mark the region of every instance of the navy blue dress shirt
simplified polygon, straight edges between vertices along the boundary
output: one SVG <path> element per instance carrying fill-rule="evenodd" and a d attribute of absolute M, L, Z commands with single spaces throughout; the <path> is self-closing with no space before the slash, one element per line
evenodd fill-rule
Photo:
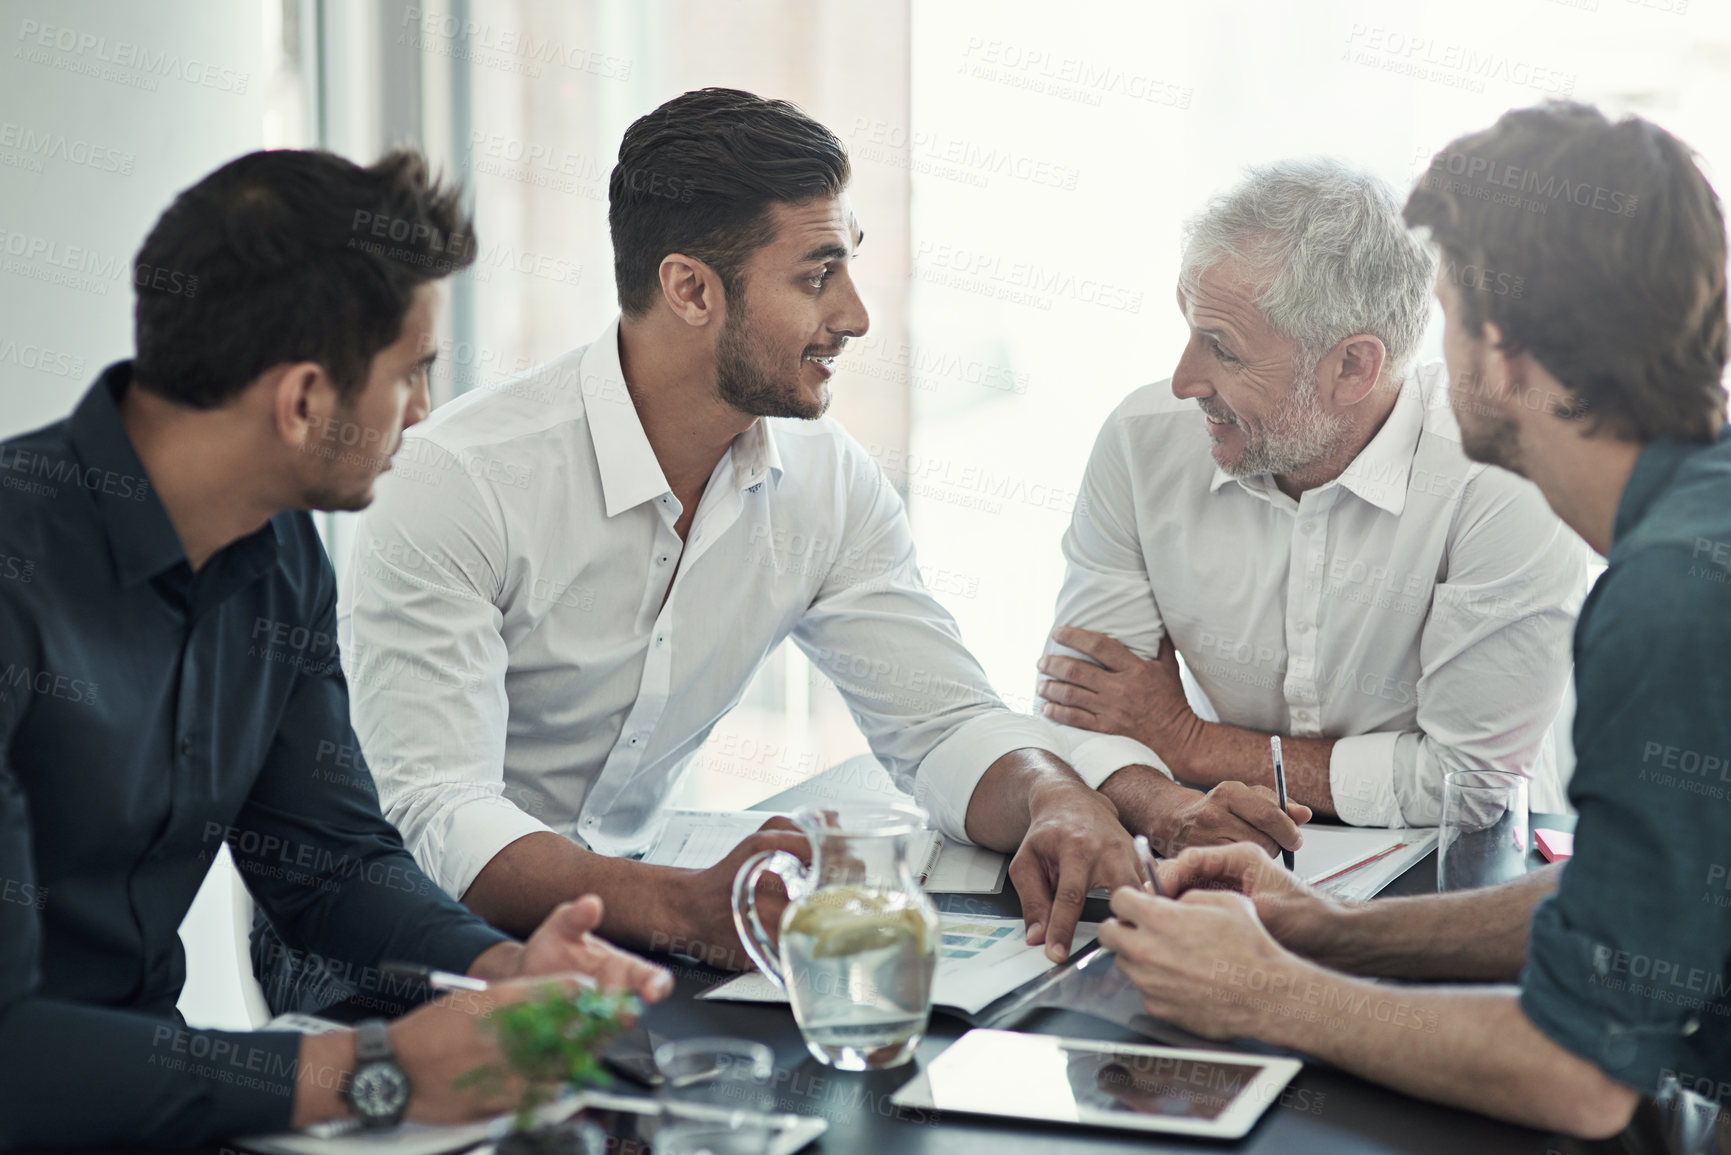
<path fill-rule="evenodd" d="M 429 882 L 384 818 L 349 722 L 347 691 L 335 652 L 335 578 L 309 515 L 292 511 L 218 552 L 195 574 L 127 435 L 117 405 L 130 381 L 129 362 L 106 369 L 69 419 L 0 444 L 0 1058 L 0 1144 L 116 1142 L 182 1144 L 287 1127 L 293 1103 L 299 1035 L 187 1029 L 175 1009 L 186 971 L 177 930 L 218 849 L 227 842 L 249 890 L 286 944 L 357 976 L 394 957 L 461 972 L 502 937 Z"/>

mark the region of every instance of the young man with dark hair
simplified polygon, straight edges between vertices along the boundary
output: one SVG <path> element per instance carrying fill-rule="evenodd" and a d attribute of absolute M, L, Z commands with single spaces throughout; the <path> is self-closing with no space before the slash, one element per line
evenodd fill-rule
<path fill-rule="evenodd" d="M 291 946 L 371 975 L 393 958 L 497 980 L 576 971 L 659 998 L 670 986 L 666 973 L 590 935 L 603 913 L 593 896 L 554 910 L 524 945 L 505 938 L 431 885 L 383 817 L 348 721 L 348 697 L 335 652 L 335 579 L 307 510 L 364 508 L 404 429 L 427 413 L 436 283 L 473 250 L 456 191 L 432 182 L 420 157 L 398 152 L 367 169 L 328 154 L 282 151 L 242 156 L 182 193 L 152 231 L 135 261 L 137 360 L 109 366 L 68 419 L 0 444 L 0 553 L 21 561 L 17 580 L 0 581 L 0 984 L 0 1145 L 123 1142 L 182 1145 L 330 1119 L 454 1121 L 505 1108 L 509 1097 L 451 1085 L 464 1072 L 499 1060 L 483 1012 L 533 992 L 527 980 L 428 1004 L 387 1027 L 380 1019 L 321 1035 L 190 1029 L 175 1010 L 186 973 L 177 928 L 224 842 L 261 911 Z"/>
<path fill-rule="evenodd" d="M 687 872 L 633 861 L 656 837 L 666 803 L 711 729 L 782 640 L 791 637 L 839 688 L 880 761 L 929 811 L 944 834 L 1008 852 L 1033 942 L 1064 958 L 1089 887 L 1134 879 L 1132 846 L 1111 805 L 1062 761 L 1063 737 L 1042 720 L 1006 710 L 960 639 L 953 620 L 921 584 L 904 507 L 874 461 L 825 413 L 834 361 L 869 322 L 848 270 L 863 235 L 848 202 L 848 155 L 835 135 L 792 105 L 722 88 L 674 98 L 627 129 L 610 184 L 610 213 L 622 317 L 594 342 L 496 389 L 473 392 L 440 409 L 409 441 L 417 475 L 393 478 L 363 522 L 343 628 L 358 727 L 387 810 L 420 862 L 451 893 L 504 929 L 528 928 L 569 896 L 592 889 L 607 899 L 610 937 L 744 966 L 729 908 L 734 874 L 745 857 L 762 849 L 802 850 L 805 839 L 780 824 L 749 837 L 713 869 Z"/>
<path fill-rule="evenodd" d="M 1406 204 L 1408 225 L 1427 230 L 1449 267 L 1505 270 L 1526 280 L 1521 296 L 1474 292 L 1446 274 L 1438 279 L 1453 404 L 1468 454 L 1531 478 L 1560 517 L 1609 560 L 1575 627 L 1577 765 L 1568 793 L 1579 814 L 1573 859 L 1489 889 L 1347 906 L 1300 885 L 1248 845 L 1188 852 L 1161 869 L 1175 901 L 1121 889 L 1102 935 L 1154 1014 L 1215 1038 L 1254 1036 L 1297 1049 L 1411 1093 L 1578 1136 L 1609 1136 L 1627 1125 L 1642 1093 L 1676 1109 L 1681 1150 L 1697 1150 L 1731 1088 L 1731 926 L 1722 909 L 1731 831 L 1731 674 L 1731 436 L 1725 432 L 1726 241 L 1720 205 L 1685 144 L 1639 117 L 1613 123 L 1589 106 L 1560 103 L 1506 114 L 1494 127 L 1448 145 Z M 1408 978 L 1490 980 L 1519 987 L 1379 987 L 1340 971 Z"/>

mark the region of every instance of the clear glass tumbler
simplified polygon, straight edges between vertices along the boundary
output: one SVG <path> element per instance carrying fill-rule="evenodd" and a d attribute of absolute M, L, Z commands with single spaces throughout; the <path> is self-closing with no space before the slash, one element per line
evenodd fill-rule
<path fill-rule="evenodd" d="M 1526 872 L 1529 841 L 1528 780 L 1522 775 L 1500 771 L 1462 770 L 1446 774 L 1438 848 L 1438 891 L 1443 892 L 1489 886 L 1519 878 Z"/>

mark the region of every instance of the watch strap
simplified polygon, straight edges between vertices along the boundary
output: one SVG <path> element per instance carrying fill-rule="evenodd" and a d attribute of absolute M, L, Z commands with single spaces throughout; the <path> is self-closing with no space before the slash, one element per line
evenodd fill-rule
<path fill-rule="evenodd" d="M 386 1019 L 375 1018 L 360 1022 L 355 1027 L 355 1065 L 367 1062 L 394 1059 L 394 1052 L 391 1044 Z"/>

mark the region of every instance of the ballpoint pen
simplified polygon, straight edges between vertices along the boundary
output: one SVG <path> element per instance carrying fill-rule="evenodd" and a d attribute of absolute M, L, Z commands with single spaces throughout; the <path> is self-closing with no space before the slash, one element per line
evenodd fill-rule
<path fill-rule="evenodd" d="M 1133 842 L 1134 848 L 1143 866 L 1152 892 L 1159 897 L 1165 897 L 1159 881 L 1150 844 L 1146 836 L 1137 834 Z"/>
<path fill-rule="evenodd" d="M 388 961 L 379 966 L 381 974 L 394 978 L 416 981 L 433 990 L 442 991 L 462 990 L 467 991 L 487 991 L 490 985 L 487 980 L 440 970 L 420 964 L 397 961 Z M 567 972 L 559 977 L 576 981 L 579 986 L 592 989 L 599 986 L 591 976 Z"/>
<path fill-rule="evenodd" d="M 1280 736 L 1270 735 L 1270 744 L 1278 805 L 1284 814 L 1287 807 L 1287 791 Z M 1295 870 L 1295 858 L 1293 850 L 1282 849 L 1281 858 L 1284 866 L 1290 871 Z"/>

